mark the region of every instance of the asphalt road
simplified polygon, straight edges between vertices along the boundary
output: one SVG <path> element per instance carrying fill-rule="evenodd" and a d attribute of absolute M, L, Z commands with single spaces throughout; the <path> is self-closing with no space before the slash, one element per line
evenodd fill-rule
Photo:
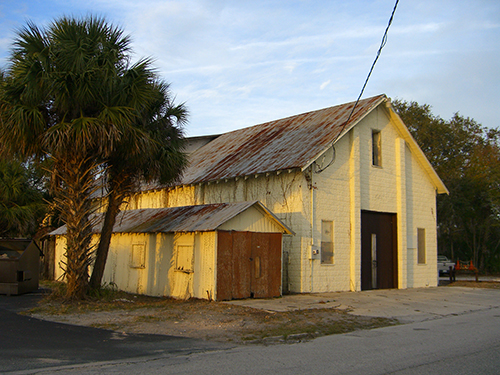
<path fill-rule="evenodd" d="M 170 336 L 145 334 L 123 334 L 108 330 L 63 324 L 40 320 L 17 314 L 21 310 L 34 305 L 41 294 L 32 294 L 17 296 L 9 296 L 0 295 L 0 373 L 17 372 L 32 373 L 38 369 L 66 366 L 73 366 L 105 361 L 116 361 L 134 358 L 167 355 L 177 356 L 226 348 L 231 346 L 216 343 Z"/>
<path fill-rule="evenodd" d="M 215 374 L 220 375 L 249 374 L 327 374 L 372 375 L 387 374 L 406 375 L 451 374 L 455 375 L 488 374 L 500 374 L 500 312 L 498 307 L 466 314 L 421 322 L 319 338 L 309 342 L 289 345 L 257 346 L 242 346 L 220 351 L 203 352 L 167 357 L 160 356 L 107 363 L 96 363 L 78 367 L 68 367 L 60 368 L 60 373 L 76 375 L 105 374 Z M 45 371 L 37 371 L 36 374 L 53 374 L 56 369 Z"/>
<path fill-rule="evenodd" d="M 109 331 L 51 323 L 16 315 L 10 306 L 13 300 L 0 295 L 0 372 L 19 374 L 158 374 L 285 374 L 395 374 L 399 375 L 414 374 L 500 374 L 500 298 L 500 290 L 479 290 L 475 293 L 461 294 L 462 303 L 477 306 L 460 310 L 450 309 L 451 313 L 396 326 L 318 338 L 311 341 L 297 344 L 230 346 L 157 335 L 121 335 Z M 417 295 L 428 294 L 426 289 L 413 291 Z M 431 303 L 429 299 L 420 297 L 422 305 Z M 387 296 L 397 295 L 401 293 L 387 292 Z"/>

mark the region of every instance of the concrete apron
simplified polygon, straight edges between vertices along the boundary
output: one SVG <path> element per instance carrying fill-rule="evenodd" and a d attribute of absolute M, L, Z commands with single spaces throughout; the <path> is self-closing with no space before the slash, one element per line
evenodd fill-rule
<path fill-rule="evenodd" d="M 459 287 L 431 287 L 427 288 L 401 289 L 385 289 L 356 292 L 341 292 L 286 295 L 280 298 L 268 299 L 252 299 L 227 301 L 226 303 L 259 309 L 272 312 L 281 312 L 305 309 L 331 308 L 341 310 L 350 314 L 363 316 L 392 318 L 397 319 L 403 323 L 419 322 L 451 315 L 459 315 L 475 311 L 500 307 L 500 289 L 473 288 Z"/>

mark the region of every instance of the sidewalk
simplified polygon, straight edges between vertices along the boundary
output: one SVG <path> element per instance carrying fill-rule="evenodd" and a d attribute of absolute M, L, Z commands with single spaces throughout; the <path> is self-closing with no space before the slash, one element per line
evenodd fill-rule
<path fill-rule="evenodd" d="M 351 314 L 363 316 L 393 318 L 397 319 L 403 323 L 419 322 L 451 315 L 459 315 L 470 312 L 500 307 L 500 289 L 471 288 L 463 287 L 432 287 L 428 288 L 402 289 L 386 289 L 357 292 L 342 292 L 286 295 L 280 298 L 270 299 L 252 299 L 227 301 L 227 303 L 270 311 L 281 312 L 302 309 L 335 308 Z"/>

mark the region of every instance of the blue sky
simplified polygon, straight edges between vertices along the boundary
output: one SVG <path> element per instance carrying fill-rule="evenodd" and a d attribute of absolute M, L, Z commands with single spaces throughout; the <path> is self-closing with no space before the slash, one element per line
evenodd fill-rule
<path fill-rule="evenodd" d="M 191 114 L 186 131 L 189 136 L 215 134 L 355 100 L 360 91 L 378 48 L 395 0 L 352 1 L 320 0 L 256 0 L 248 1 L 190 0 L 169 1 L 115 0 L 1 0 L 0 5 L 0 66 L 5 67 L 15 31 L 29 20 L 42 27 L 61 15 L 99 15 L 124 29 L 133 39 L 134 58 L 153 56 L 160 75 L 169 82 L 178 102 L 186 102 Z M 432 105 L 434 113 L 448 120 L 457 111 L 489 127 L 499 127 L 500 79 L 500 0 L 400 0 L 388 37 L 388 41 L 377 64 L 363 96 L 367 97 L 384 93 L 389 97 L 415 101 Z"/>

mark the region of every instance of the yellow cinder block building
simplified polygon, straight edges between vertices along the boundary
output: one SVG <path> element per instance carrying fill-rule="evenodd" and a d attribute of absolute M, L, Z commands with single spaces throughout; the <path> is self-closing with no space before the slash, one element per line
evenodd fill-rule
<path fill-rule="evenodd" d="M 354 291 L 382 288 L 405 288 L 437 286 L 436 194 L 448 193 L 446 188 L 384 94 L 359 101 L 353 111 L 354 103 L 343 104 L 218 135 L 190 138 L 188 150 L 190 164 L 179 183 L 172 187 L 150 187 L 133 197 L 123 209 L 128 210 L 155 209 L 258 201 L 260 211 L 283 237 L 278 244 L 280 256 L 272 261 L 274 265 L 264 269 L 260 259 L 244 256 L 244 251 L 233 256 L 231 268 L 218 260 L 217 254 L 223 254 L 229 245 L 251 240 L 242 237 L 219 240 L 228 233 L 270 233 L 267 227 L 252 227 L 244 216 L 219 229 L 213 240 L 196 239 L 196 231 L 188 232 L 195 242 L 211 241 L 211 266 L 199 264 L 191 276 L 211 279 L 212 287 L 183 285 L 179 290 L 163 285 L 150 290 L 141 286 L 138 276 L 131 276 L 131 266 L 125 262 L 119 268 L 117 256 L 111 256 L 106 267 L 105 281 L 116 283 L 119 288 L 148 294 L 221 299 L 256 297 L 261 295 L 245 288 L 242 293 L 230 292 L 222 284 L 250 285 L 267 272 L 279 272 L 279 293 Z M 182 233 L 173 231 L 163 247 L 156 243 L 156 256 L 165 256 L 172 264 L 166 274 L 176 267 L 172 259 L 178 259 L 183 248 L 175 245 L 175 237 Z M 111 244 L 112 254 L 119 247 L 121 253 L 131 256 L 135 240 L 116 233 Z M 240 279 L 238 266 L 248 270 L 250 281 Z M 155 272 L 156 263 L 150 262 L 140 272 Z M 56 252 L 62 257 L 64 244 L 59 240 Z M 195 253 L 194 257 L 203 258 L 203 253 Z M 213 274 L 206 276 L 208 266 Z"/>

